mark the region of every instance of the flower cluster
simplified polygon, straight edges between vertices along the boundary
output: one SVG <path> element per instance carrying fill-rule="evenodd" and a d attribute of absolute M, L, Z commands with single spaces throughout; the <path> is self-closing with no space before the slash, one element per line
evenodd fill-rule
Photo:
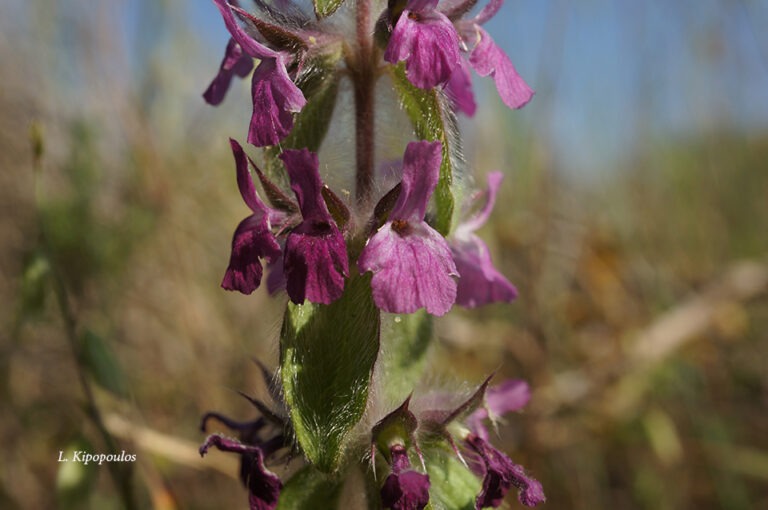
<path fill-rule="evenodd" d="M 250 213 L 234 229 L 228 266 L 220 286 L 249 295 L 265 282 L 270 294 L 285 292 L 288 297 L 280 339 L 279 370 L 265 375 L 277 411 L 250 397 L 262 417 L 241 423 L 214 412 L 204 415 L 202 430 L 214 419 L 236 433 L 237 439 L 215 432 L 200 447 L 201 455 L 213 448 L 241 455 L 241 479 L 248 489 L 251 509 L 272 510 L 278 507 L 312 508 L 312 494 L 306 495 L 304 484 L 329 498 L 328 508 L 336 506 L 344 473 L 362 472 L 368 488 L 377 485 L 379 492 L 362 489 L 370 507 L 417 510 L 440 501 L 439 480 L 460 479 L 463 489 L 447 491 L 464 498 L 458 507 L 498 508 L 513 486 L 522 505 L 533 506 L 545 501 L 541 485 L 490 442 L 487 423 L 524 406 L 530 395 L 526 383 L 512 380 L 488 389 L 488 381 L 460 405 L 444 394 L 410 398 L 378 421 L 371 417 L 390 402 L 400 402 L 416 383 L 433 317 L 445 315 L 455 303 L 469 308 L 516 299 L 517 289 L 494 267 L 488 247 L 476 232 L 489 220 L 503 176 L 499 171 L 488 174 L 487 188 L 469 193 L 455 184 L 464 170 L 459 138 L 453 132 L 458 111 L 472 117 L 476 109 L 469 70 L 493 79 L 502 101 L 513 110 L 525 106 L 534 93 L 481 25 L 497 13 L 503 0 L 493 0 L 471 16 L 476 0 L 391 0 L 384 6 L 370 0 L 313 0 L 314 14 L 292 0 L 255 1 L 255 14 L 242 9 L 236 0 L 214 0 L 230 36 L 219 71 L 202 97 L 213 106 L 222 102 L 235 78 L 251 77 L 252 112 L 246 142 L 262 151 L 253 159 L 239 142 L 230 138 L 238 190 Z M 377 182 L 374 134 L 377 80 L 387 76 L 414 128 L 415 140 L 404 145 L 396 182 Z M 324 184 L 338 181 L 325 174 L 321 146 L 333 127 L 335 105 L 345 80 L 354 100 L 355 132 L 354 196 Z M 283 479 L 267 467 L 282 459 L 306 463 L 295 474 Z M 382 328 L 387 312 L 408 327 Z M 386 360 L 402 350 L 409 359 Z M 331 19 L 352 15 L 355 21 Z M 376 363 L 389 368 L 374 372 Z"/>
<path fill-rule="evenodd" d="M 500 506 L 507 492 L 513 487 L 517 488 L 519 501 L 526 506 L 536 506 L 546 500 L 540 483 L 526 474 L 523 468 L 517 465 L 502 452 L 491 445 L 485 422 L 489 419 L 493 421 L 510 412 L 518 410 L 527 404 L 530 395 L 527 383 L 517 380 L 509 380 L 496 387 L 487 388 L 487 381 L 466 401 L 451 409 L 424 409 L 415 412 L 410 409 L 411 396 L 399 407 L 383 418 L 373 429 L 373 440 L 372 461 L 375 465 L 376 450 L 381 451 L 390 463 L 391 471 L 381 489 L 383 506 L 394 510 L 411 509 L 423 509 L 429 501 L 430 480 L 428 474 L 412 469 L 408 454 L 409 449 L 421 460 L 422 469 L 428 472 L 419 443 L 429 444 L 433 436 L 440 436 L 450 445 L 458 459 L 469 464 L 472 470 L 482 481 L 482 488 L 475 500 L 476 509 Z"/>
<path fill-rule="evenodd" d="M 395 189 L 397 198 L 385 222 L 370 235 L 357 261 L 358 271 L 373 273 L 371 285 L 375 302 L 381 310 L 394 313 L 411 313 L 421 308 L 434 315 L 444 315 L 455 302 L 468 307 L 494 302 L 513 300 L 517 294 L 513 285 L 493 267 L 486 244 L 473 233 L 489 218 L 501 177 L 500 173 L 490 174 L 486 202 L 478 213 L 459 224 L 447 240 L 425 221 L 427 205 L 437 183 L 442 155 L 440 142 L 411 142 L 406 149 L 402 167 L 402 179 Z M 249 294 L 259 287 L 263 273 L 262 258 L 273 264 L 283 257 L 282 265 L 274 264 L 275 280 L 283 280 L 290 299 L 298 305 L 306 300 L 327 305 L 341 297 L 349 266 L 344 235 L 329 211 L 328 203 L 335 205 L 347 221 L 350 214 L 338 196 L 320 181 L 317 155 L 306 150 L 285 150 L 281 155 L 296 201 L 291 200 L 250 160 L 237 142 L 230 140 L 234 156 L 238 186 L 243 200 L 253 213 L 240 222 L 234 234 L 229 265 L 222 283 L 223 288 Z M 260 199 L 248 169 L 249 160 L 266 191 L 274 197 L 275 207 L 269 207 Z"/>

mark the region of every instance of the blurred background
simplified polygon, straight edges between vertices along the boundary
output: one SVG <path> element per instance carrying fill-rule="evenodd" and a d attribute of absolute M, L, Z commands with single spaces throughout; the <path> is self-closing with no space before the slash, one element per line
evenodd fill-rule
<path fill-rule="evenodd" d="M 480 175 L 499 168 L 507 174 L 491 223 L 482 231 L 498 268 L 519 286 L 520 298 L 512 305 L 455 311 L 439 322 L 431 378 L 480 382 L 488 372 L 529 380 L 534 391 L 529 407 L 500 427 L 498 444 L 543 483 L 552 509 L 768 509 L 768 33 L 768 4 L 755 0 L 608 1 L 513 0 L 487 27 L 538 94 L 520 113 L 503 108 L 489 80 L 475 80 L 481 101 L 476 118 L 462 124 L 470 166 Z M 199 416 L 211 408 L 245 420 L 255 417 L 251 407 L 235 392 L 264 393 L 255 357 L 274 367 L 282 304 L 259 291 L 247 298 L 218 288 L 227 263 L 232 230 L 247 212 L 236 189 L 227 137 L 244 140 L 249 113 L 247 84 L 238 82 L 221 108 L 207 107 L 200 96 L 218 68 L 228 36 L 212 2 L 174 0 L 37 0 L 0 3 L 0 412 L 0 508 L 246 508 L 245 493 L 235 480 L 235 460 L 220 454 L 199 461 Z M 57 463 L 59 451 L 136 452 L 137 463 L 107 467 Z"/>

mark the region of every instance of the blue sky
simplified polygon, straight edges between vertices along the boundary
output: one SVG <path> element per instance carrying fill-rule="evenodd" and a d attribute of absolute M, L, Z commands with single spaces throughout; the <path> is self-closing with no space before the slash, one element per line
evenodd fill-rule
<path fill-rule="evenodd" d="M 521 73 L 537 92 L 533 102 L 517 114 L 520 123 L 551 142 L 557 159 L 576 171 L 610 168 L 617 159 L 630 152 L 636 140 L 652 140 L 727 127 L 741 131 L 768 130 L 768 31 L 768 3 L 757 0 L 642 0 L 507 0 L 497 17 L 485 26 L 500 46 L 504 48 Z M 116 0 L 112 3 L 95 4 L 78 0 L 43 1 L 0 6 L 0 27 L 9 39 L 15 28 L 27 38 L 52 18 L 57 29 L 51 46 L 71 46 L 75 59 L 62 59 L 58 52 L 51 59 L 59 62 L 62 81 L 70 80 L 88 96 L 92 83 L 77 83 L 87 41 L 80 28 L 86 24 L 100 24 L 105 17 L 118 28 L 114 35 L 128 52 L 129 70 L 122 70 L 129 87 L 132 78 L 142 75 L 142 67 L 162 65 L 174 66 L 188 77 L 178 88 L 189 88 L 189 99 L 198 101 L 198 94 L 214 74 L 228 36 L 214 4 L 207 0 Z M 477 90 L 485 93 L 486 110 L 493 110 L 500 104 L 488 80 L 475 80 Z M 189 53 L 180 61 L 166 43 L 180 33 Z"/>
<path fill-rule="evenodd" d="M 768 27 L 768 3 L 748 0 L 729 2 L 710 0 L 649 0 L 640 2 L 625 0 L 508 0 L 497 16 L 485 27 L 506 51 L 520 72 L 537 91 L 535 100 L 522 111 L 523 121 L 532 123 L 550 136 L 560 157 L 583 169 L 608 165 L 638 138 L 647 134 L 656 138 L 726 126 L 744 130 L 768 128 L 768 33 L 758 27 Z M 212 3 L 192 2 L 190 22 L 199 27 L 205 36 L 223 48 L 227 35 Z M 476 79 L 476 88 L 492 91 L 491 87 Z"/>

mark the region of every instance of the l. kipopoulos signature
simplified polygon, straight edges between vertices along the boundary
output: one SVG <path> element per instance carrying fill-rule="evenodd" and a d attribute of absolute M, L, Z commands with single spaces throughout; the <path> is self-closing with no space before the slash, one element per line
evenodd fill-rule
<path fill-rule="evenodd" d="M 101 466 L 103 463 L 118 462 L 135 462 L 137 457 L 136 454 L 127 453 L 123 449 L 120 454 L 95 454 L 80 450 L 66 452 L 60 449 L 58 457 L 58 462 L 69 462 L 69 461 L 81 463 L 87 465 L 90 463 L 96 463 Z"/>

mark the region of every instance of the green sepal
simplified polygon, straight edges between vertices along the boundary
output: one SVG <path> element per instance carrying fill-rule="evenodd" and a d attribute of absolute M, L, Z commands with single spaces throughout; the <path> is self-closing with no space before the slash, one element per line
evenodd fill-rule
<path fill-rule="evenodd" d="M 342 485 L 341 481 L 317 470 L 310 466 L 306 466 L 293 475 L 285 484 L 280 494 L 277 510 L 336 510 Z"/>
<path fill-rule="evenodd" d="M 390 68 L 394 87 L 399 97 L 401 106 L 412 122 L 416 136 L 421 140 L 440 141 L 442 145 L 442 159 L 439 179 L 433 197 L 436 208 L 436 214 L 432 226 L 443 235 L 448 235 L 452 226 L 457 191 L 454 184 L 458 166 L 462 163 L 457 131 L 455 113 L 448 103 L 446 98 L 434 88 L 426 90 L 415 87 L 407 78 L 404 65 L 400 64 Z"/>
<path fill-rule="evenodd" d="M 277 24 L 249 13 L 238 7 L 232 5 L 232 8 L 238 15 L 252 23 L 270 45 L 280 50 L 288 50 L 295 53 L 307 49 L 307 44 L 305 39 L 301 34 L 292 32 L 284 25 Z"/>
<path fill-rule="evenodd" d="M 382 352 L 379 362 L 380 366 L 379 371 L 381 379 L 380 390 L 393 402 L 402 402 L 414 389 L 417 383 L 421 380 L 426 363 L 427 353 L 433 337 L 433 317 L 423 309 L 411 314 L 383 314 L 382 319 Z"/>
<path fill-rule="evenodd" d="M 343 4 L 344 0 L 313 0 L 314 9 L 317 19 L 321 19 L 326 17 L 332 14 Z"/>
<path fill-rule="evenodd" d="M 475 499 L 482 489 L 481 480 L 466 467 L 453 452 L 447 449 L 438 447 L 425 451 L 425 462 L 430 481 L 430 500 L 427 509 L 436 510 L 475 510 Z"/>
<path fill-rule="evenodd" d="M 354 276 L 348 279 L 343 296 L 330 305 L 306 303 L 302 305 L 288 304 L 281 333 L 280 350 L 281 375 L 287 404 L 298 442 L 308 459 L 320 470 L 330 472 L 337 469 L 344 455 L 347 437 L 365 411 L 372 372 L 379 348 L 380 314 L 372 299 L 369 276 Z"/>

